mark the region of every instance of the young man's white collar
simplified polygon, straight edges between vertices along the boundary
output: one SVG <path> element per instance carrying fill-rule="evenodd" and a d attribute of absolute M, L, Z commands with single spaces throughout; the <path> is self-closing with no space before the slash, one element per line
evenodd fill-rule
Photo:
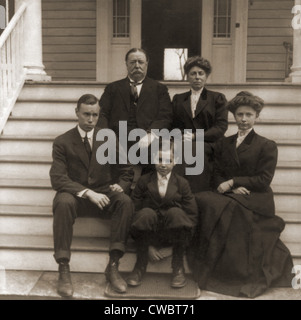
<path fill-rule="evenodd" d="M 87 132 L 87 137 L 89 142 L 91 146 L 92 149 L 93 143 L 93 139 L 94 129 L 95 129 L 94 127 L 91 131 Z M 77 128 L 82 139 L 84 139 L 86 135 L 86 131 L 83 130 L 83 128 L 82 130 L 78 124 L 77 127 Z"/>

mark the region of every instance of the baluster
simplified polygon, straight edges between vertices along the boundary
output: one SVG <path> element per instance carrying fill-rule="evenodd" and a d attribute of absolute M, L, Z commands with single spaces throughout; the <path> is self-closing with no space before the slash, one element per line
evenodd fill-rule
<path fill-rule="evenodd" d="M 1 64 L 2 68 L 3 84 L 3 102 L 2 106 L 3 110 L 2 111 L 4 110 L 6 101 L 7 99 L 7 58 L 6 60 L 7 43 L 5 43 L 2 49 L 1 54 L 1 58 L 2 62 Z"/>
<path fill-rule="evenodd" d="M 12 70 L 11 53 L 11 33 L 7 40 L 7 65 L 8 83 L 8 98 L 10 99 L 12 96 Z"/>

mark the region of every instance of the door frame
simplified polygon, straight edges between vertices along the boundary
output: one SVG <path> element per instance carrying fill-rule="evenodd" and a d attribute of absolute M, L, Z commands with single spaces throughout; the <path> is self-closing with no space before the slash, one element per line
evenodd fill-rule
<path fill-rule="evenodd" d="M 231 40 L 232 42 L 231 83 L 246 83 L 247 54 L 247 46 L 248 24 L 248 14 L 249 0 L 232 0 L 232 4 L 233 8 L 232 13 L 232 28 L 231 32 L 232 36 Z M 207 14 L 202 15 L 202 48 L 201 46 L 202 56 L 212 62 L 213 54 L 213 44 L 214 8 L 214 1 L 210 0 L 203 0 L 202 12 Z M 213 67 L 218 68 L 218 64 L 214 63 Z M 210 77 L 207 81 L 210 82 Z"/>
<path fill-rule="evenodd" d="M 111 70 L 112 66 L 112 45 L 127 45 L 129 49 L 134 47 L 141 48 L 141 32 L 142 0 L 130 0 L 130 35 L 129 39 L 119 39 L 121 40 L 112 39 L 113 29 L 113 0 L 96 0 L 96 15 L 97 19 L 96 28 L 96 80 L 102 82 L 110 82 L 119 79 L 113 79 Z"/>
<path fill-rule="evenodd" d="M 232 42 L 231 83 L 246 83 L 247 54 L 248 17 L 249 0 L 232 0 L 234 8 L 232 22 Z M 97 0 L 97 6 L 96 11 L 97 19 L 96 42 L 96 80 L 102 82 L 114 81 L 118 79 L 112 79 L 111 72 L 112 60 L 111 62 L 112 34 L 112 13 L 113 9 L 111 0 Z M 214 1 L 210 0 L 202 0 L 202 23 L 201 48 L 202 56 L 212 62 L 213 46 L 213 28 L 214 6 Z M 142 0 L 130 0 L 130 37 L 128 43 L 129 49 L 133 47 L 141 47 L 141 29 L 142 7 Z M 216 64 L 212 67 L 219 68 Z M 239 27 L 235 26 L 239 23 Z M 210 76 L 208 81 L 210 84 Z"/>

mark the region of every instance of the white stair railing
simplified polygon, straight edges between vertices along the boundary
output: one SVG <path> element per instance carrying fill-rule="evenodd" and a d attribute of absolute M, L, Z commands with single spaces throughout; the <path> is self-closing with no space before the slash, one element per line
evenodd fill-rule
<path fill-rule="evenodd" d="M 24 46 L 23 40 L 24 28 L 23 23 L 24 17 L 24 13 L 26 9 L 26 5 L 24 2 L 13 17 L 0 37 L 0 133 L 2 132 L 8 118 L 24 84 L 25 78 L 25 70 L 23 66 L 23 56 L 22 54 Z"/>

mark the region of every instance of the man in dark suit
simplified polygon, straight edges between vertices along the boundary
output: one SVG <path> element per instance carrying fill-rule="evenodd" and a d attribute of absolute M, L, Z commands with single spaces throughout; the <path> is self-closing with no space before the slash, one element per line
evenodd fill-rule
<path fill-rule="evenodd" d="M 82 96 L 78 101 L 76 111 L 78 122 L 77 126 L 56 138 L 53 144 L 53 161 L 50 171 L 50 176 L 53 189 L 57 191 L 53 204 L 54 219 L 53 224 L 54 246 L 54 257 L 59 266 L 58 293 L 62 296 L 72 296 L 73 292 L 70 274 L 69 262 L 71 254 L 70 250 L 72 239 L 72 227 L 77 216 L 91 215 L 111 219 L 110 258 L 106 271 L 106 276 L 115 291 L 122 293 L 126 291 L 127 286 L 118 271 L 119 260 L 123 255 L 133 212 L 133 205 L 131 199 L 125 194 L 131 183 L 133 176 L 132 168 L 127 165 L 120 166 L 119 182 L 112 181 L 110 164 L 100 165 L 96 158 L 96 151 L 103 142 L 96 140 L 96 135 L 100 128 L 95 126 L 98 120 L 100 110 L 96 96 L 88 94 Z"/>
<path fill-rule="evenodd" d="M 143 49 L 133 48 L 126 55 L 125 59 L 128 74 L 126 78 L 112 83 L 107 86 L 100 100 L 101 112 L 99 122 L 113 130 L 119 136 L 119 121 L 127 121 L 127 129 L 129 133 L 133 129 L 140 128 L 146 131 L 148 134 L 139 141 L 140 147 L 148 147 L 155 138 L 155 134 L 151 134 L 151 129 L 155 129 L 170 128 L 172 120 L 172 108 L 170 98 L 167 87 L 159 82 L 147 77 L 147 72 L 149 60 L 147 53 Z M 127 147 L 131 147 L 130 142 Z"/>
<path fill-rule="evenodd" d="M 131 228 L 131 232 L 132 236 L 135 240 L 137 249 L 137 261 L 133 271 L 129 276 L 127 280 L 128 285 L 133 286 L 139 286 L 146 271 L 148 260 L 148 251 L 149 247 L 167 245 L 172 245 L 173 249 L 172 254 L 172 266 L 173 272 L 171 280 L 171 287 L 176 288 L 184 287 L 186 283 L 183 261 L 185 249 L 190 239 L 198 218 L 198 210 L 195 198 L 191 192 L 188 182 L 182 177 L 171 171 L 175 164 L 173 151 L 166 150 L 158 152 L 156 164 L 156 172 L 151 172 L 142 176 L 139 180 L 132 195 L 136 210 Z"/>

